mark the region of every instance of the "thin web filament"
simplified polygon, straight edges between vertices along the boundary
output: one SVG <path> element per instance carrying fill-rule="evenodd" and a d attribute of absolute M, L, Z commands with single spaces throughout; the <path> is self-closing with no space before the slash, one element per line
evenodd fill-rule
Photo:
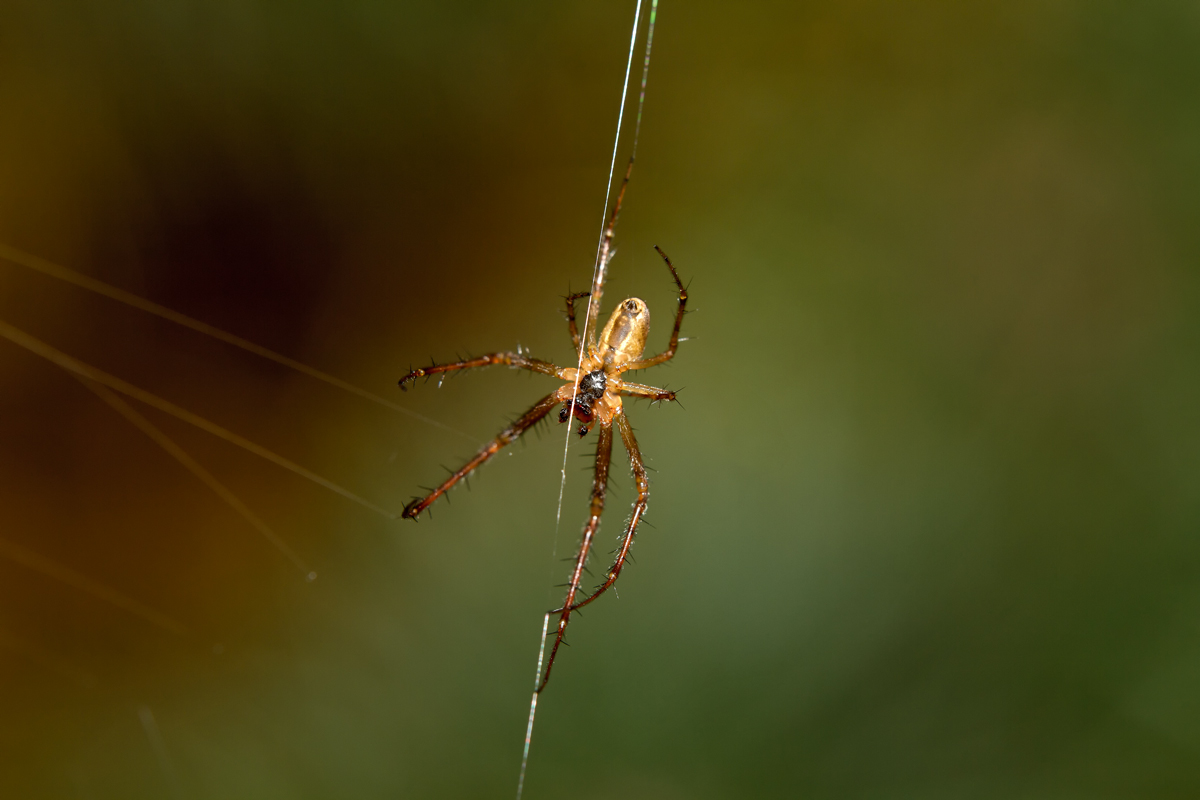
<path fill-rule="evenodd" d="M 629 48 L 604 204 L 602 211 L 600 234 L 592 276 L 592 291 L 596 294 L 599 284 L 603 284 L 609 256 L 601 257 L 602 253 L 614 175 L 634 54 L 641 16 L 642 0 L 637 0 Z M 550 616 L 548 612 L 544 617 L 535 676 L 535 687 L 532 695 L 525 736 L 516 799 L 521 800 L 529 755 L 541 680 L 541 673 Z M 631 156 L 631 160 L 635 156 L 641 126 L 658 0 L 652 0 Z M 566 469 L 570 443 L 571 427 L 568 423 L 566 432 L 559 494 L 556 513 L 552 562 L 556 563 L 557 545 L 566 480 Z M 589 302 L 584 321 L 584 334 L 580 341 L 575 379 L 573 383 L 571 400 L 572 406 L 577 396 L 584 357 L 588 347 L 593 303 Z"/>

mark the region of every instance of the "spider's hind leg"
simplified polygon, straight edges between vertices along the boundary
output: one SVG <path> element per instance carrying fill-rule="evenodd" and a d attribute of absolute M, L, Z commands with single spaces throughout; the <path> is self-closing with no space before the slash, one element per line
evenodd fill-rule
<path fill-rule="evenodd" d="M 403 518 L 414 519 L 457 483 L 465 478 L 504 447 L 517 439 L 525 432 L 546 417 L 560 401 L 559 390 L 543 398 L 522 416 L 508 426 L 494 439 L 482 448 L 474 457 L 458 470 L 452 471 L 450 476 L 439 486 L 424 497 L 415 498 L 407 505 L 402 513 Z"/>
<path fill-rule="evenodd" d="M 466 369 L 498 365 L 505 365 L 564 379 L 563 369 L 552 363 L 528 357 L 520 353 L 504 352 L 497 352 L 470 359 L 462 360 L 445 364 L 432 364 L 427 367 L 414 369 L 399 380 L 401 390 L 407 391 L 407 385 L 419 378 Z"/>
<path fill-rule="evenodd" d="M 615 584 L 626 562 L 631 560 L 630 551 L 638 526 L 648 506 L 649 486 L 647 471 L 632 428 L 624 413 L 620 410 L 615 418 L 623 443 L 628 454 L 637 489 L 637 496 L 614 563 L 606 573 L 605 580 L 592 594 L 579 602 L 566 604 L 565 609 L 558 609 L 566 613 L 575 611 L 592 602 Z"/>
<path fill-rule="evenodd" d="M 611 424 L 600 421 L 595 461 L 595 469 L 589 515 L 579 548 L 574 559 L 574 564 L 567 586 L 567 591 L 562 608 L 558 610 L 560 614 L 555 639 L 538 689 L 539 693 L 544 689 L 549 679 L 551 670 L 559 648 L 563 641 L 577 595 L 581 593 L 580 584 L 599 524 L 605 501 L 613 441 Z"/>

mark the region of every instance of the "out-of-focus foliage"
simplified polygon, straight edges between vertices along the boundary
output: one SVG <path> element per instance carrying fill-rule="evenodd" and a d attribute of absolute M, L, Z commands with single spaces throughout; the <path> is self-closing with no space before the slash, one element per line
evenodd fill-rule
<path fill-rule="evenodd" d="M 693 284 L 681 355 L 643 380 L 682 388 L 685 408 L 636 406 L 630 411 L 655 474 L 650 521 L 618 590 L 579 619 L 538 711 L 527 798 L 1192 797 L 1200 793 L 1200 346 L 1200 112 L 1200 12 L 1189 2 L 672 3 L 662 2 L 640 149 L 607 298 L 637 294 L 652 306 L 660 347 L 672 312 L 671 283 L 650 245 L 661 244 Z M 92 3 L 43 0 L 0 7 L 0 242 L 77 269 L 336 374 L 483 441 L 553 384 L 502 370 L 396 392 L 410 362 L 522 345 L 564 363 L 571 358 L 559 297 L 590 279 L 632 3 Z M 0 348 L 0 790 L 8 798 L 500 797 L 514 790 L 542 611 L 554 605 L 584 512 L 588 443 L 573 447 L 557 540 L 561 427 L 498 459 L 421 525 L 391 523 L 155 411 L 144 413 L 239 495 L 320 572 L 312 585 L 190 474 L 64 372 L 3 341 Z M 464 439 L 4 261 L 0 263 L 0 318 L 396 509 L 474 447 Z M 187 628 L 173 635 L 12 554 L 29 552 L 144 604 Z M 632 490 L 620 469 L 601 537 L 616 537 Z"/>

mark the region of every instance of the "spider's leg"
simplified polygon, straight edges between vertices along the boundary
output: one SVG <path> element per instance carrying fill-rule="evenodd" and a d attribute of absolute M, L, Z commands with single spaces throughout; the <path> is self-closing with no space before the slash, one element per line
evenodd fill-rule
<path fill-rule="evenodd" d="M 622 381 L 620 385 L 619 395 L 647 399 L 655 402 L 676 400 L 676 391 L 661 389 L 651 386 Z"/>
<path fill-rule="evenodd" d="M 676 270 L 667 255 L 655 245 L 656 250 L 666 263 L 679 290 L 679 304 L 673 330 L 667 348 L 664 352 L 657 355 L 627 364 L 622 368 L 622 372 L 630 370 L 640 370 L 663 363 L 674 357 L 677 349 L 682 320 L 684 316 L 688 297 L 687 290 L 681 281 Z"/>
<path fill-rule="evenodd" d="M 401 390 L 407 390 L 407 384 L 421 377 L 460 370 L 495 365 L 505 365 L 565 379 L 562 368 L 552 363 L 528 357 L 518 353 L 506 352 L 499 352 L 446 364 L 433 364 L 427 367 L 412 370 L 398 381 Z"/>
<path fill-rule="evenodd" d="M 500 449 L 516 440 L 527 430 L 541 420 L 561 401 L 559 397 L 560 392 L 556 391 L 542 399 L 521 417 L 509 425 L 494 439 L 486 445 L 467 463 L 449 476 L 443 483 L 424 497 L 415 499 L 407 505 L 402 513 L 403 518 L 415 518 L 457 483 L 497 453 Z"/>
<path fill-rule="evenodd" d="M 601 239 L 594 271 L 594 278 L 585 325 L 584 338 L 589 344 L 594 344 L 596 340 L 595 336 L 608 264 L 614 254 L 612 248 L 613 239 L 623 200 L 632 171 L 634 160 L 631 156 L 623 179 Z"/>
<path fill-rule="evenodd" d="M 615 584 L 625 563 L 629 558 L 629 552 L 639 523 L 647 508 L 649 495 L 649 484 L 647 472 L 632 428 L 623 411 L 618 411 L 615 418 L 623 443 L 628 454 L 637 489 L 637 496 L 615 561 L 607 572 L 605 581 L 588 597 L 574 604 L 567 604 L 564 614 L 574 611 L 592 602 Z"/>
<path fill-rule="evenodd" d="M 576 596 L 580 591 L 580 584 L 588 556 L 598 529 L 605 499 L 613 440 L 611 423 L 600 422 L 595 463 L 595 472 L 590 507 L 590 514 L 584 528 L 581 544 L 576 554 L 563 605 L 557 626 L 556 638 L 550 653 L 541 682 L 537 689 L 539 693 L 546 687 L 558 649 L 562 643 Z"/>
<path fill-rule="evenodd" d="M 573 293 L 566 297 L 567 315 L 569 330 L 576 355 L 581 357 L 581 339 L 577 327 L 575 309 L 575 302 L 579 299 L 589 296 L 590 292 L 579 292 Z"/>

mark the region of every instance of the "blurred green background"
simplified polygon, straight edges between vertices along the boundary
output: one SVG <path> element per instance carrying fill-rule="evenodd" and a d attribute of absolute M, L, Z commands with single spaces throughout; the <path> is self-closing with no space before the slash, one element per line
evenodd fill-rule
<path fill-rule="evenodd" d="M 577 621 L 538 712 L 526 798 L 1164 798 L 1200 796 L 1200 325 L 1200 10 L 1186 2 L 663 3 L 638 158 L 606 298 L 640 295 L 654 310 L 653 348 L 666 342 L 673 287 L 650 245 L 660 244 L 693 283 L 680 356 L 641 379 L 684 389 L 683 408 L 636 406 L 630 412 L 655 475 L 649 520 L 618 590 Z M 0 260 L 0 317 L 74 356 L 172 400 L 395 510 L 556 384 L 503 369 L 399 394 L 394 382 L 413 362 L 524 345 L 543 358 L 571 359 L 560 297 L 590 280 L 633 2 L 468 3 L 77 2 L 10 0 L 0 8 L 0 242 L 86 273 L 330 372 L 463 432 L 465 437 L 385 409 L 158 319 Z M 276 529 L 321 575 L 312 585 L 199 481 L 62 370 L 0 341 L 0 795 L 13 798 L 239 798 L 512 797 L 515 789 L 542 611 L 554 605 L 584 516 L 591 442 L 574 445 L 556 538 L 562 427 L 511 449 L 420 524 L 391 522 L 150 408 L 140 409 Z M 182 627 L 175 633 L 83 590 L 83 579 L 135 600 Z M 633 490 L 619 468 L 601 541 L 617 535 Z"/>

